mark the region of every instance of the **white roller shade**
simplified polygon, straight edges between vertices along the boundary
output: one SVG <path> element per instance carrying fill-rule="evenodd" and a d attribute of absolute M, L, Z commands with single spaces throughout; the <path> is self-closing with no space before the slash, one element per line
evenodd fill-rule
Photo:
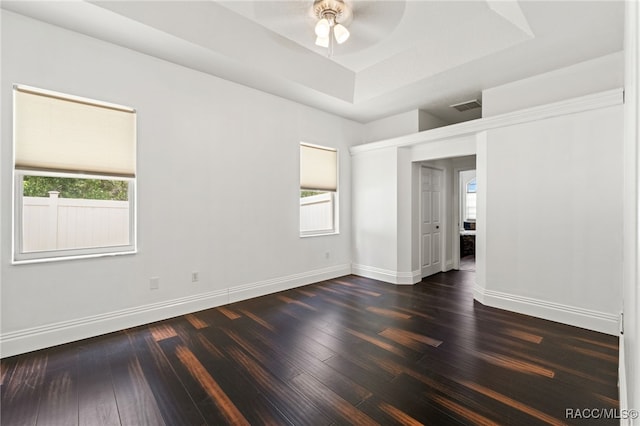
<path fill-rule="evenodd" d="M 123 107 L 17 86 L 14 90 L 14 117 L 15 167 L 19 169 L 76 172 L 134 177 L 136 168 L 136 115 L 134 110 Z"/>
<path fill-rule="evenodd" d="M 337 150 L 304 144 L 300 144 L 300 189 L 305 190 L 332 191 L 337 191 Z"/>

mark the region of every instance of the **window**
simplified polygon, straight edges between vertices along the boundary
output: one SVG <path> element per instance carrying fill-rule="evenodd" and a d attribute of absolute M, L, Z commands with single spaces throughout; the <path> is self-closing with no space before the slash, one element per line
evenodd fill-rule
<path fill-rule="evenodd" d="M 13 249 L 15 262 L 47 260 L 135 252 L 136 113 L 133 109 L 24 86 L 14 86 L 14 234 Z"/>
<path fill-rule="evenodd" d="M 301 143 L 300 148 L 300 236 L 307 236 L 338 233 L 337 218 L 337 150 L 330 148 Z"/>
<path fill-rule="evenodd" d="M 476 188 L 477 190 L 476 178 L 472 178 L 466 185 L 466 191 L 465 195 L 466 199 L 465 206 L 465 214 L 464 220 L 476 220 Z"/>

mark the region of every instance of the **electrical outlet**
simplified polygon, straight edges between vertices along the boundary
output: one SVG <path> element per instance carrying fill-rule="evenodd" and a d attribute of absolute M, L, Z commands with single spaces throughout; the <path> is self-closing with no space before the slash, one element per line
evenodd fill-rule
<path fill-rule="evenodd" d="M 150 289 L 152 290 L 159 289 L 159 277 L 151 277 L 150 280 Z"/>
<path fill-rule="evenodd" d="M 194 282 L 198 282 L 199 280 L 199 272 L 195 271 L 193 273 L 192 271 L 191 281 Z"/>

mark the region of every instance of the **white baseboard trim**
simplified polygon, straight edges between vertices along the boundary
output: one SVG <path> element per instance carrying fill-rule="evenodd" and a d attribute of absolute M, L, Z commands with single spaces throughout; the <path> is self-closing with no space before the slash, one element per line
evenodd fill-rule
<path fill-rule="evenodd" d="M 2 357 L 11 356 L 113 332 L 209 308 L 226 304 L 228 299 L 228 293 L 226 289 L 130 308 L 86 317 L 73 320 L 59 322 L 2 334 L 0 338 L 0 353 Z"/>
<path fill-rule="evenodd" d="M 351 265 L 338 265 L 330 267 L 298 274 L 291 275 L 244 285 L 237 286 L 229 288 L 229 303 L 233 303 L 239 301 L 261 296 L 293 288 L 310 284 L 351 274 Z"/>
<path fill-rule="evenodd" d="M 588 309 L 516 295 L 484 289 L 476 285 L 473 290 L 474 298 L 479 302 L 485 305 L 566 324 L 612 335 L 619 336 L 619 320 L 618 315 L 606 313 Z"/>
<path fill-rule="evenodd" d="M 369 266 L 356 264 L 352 264 L 352 273 L 356 275 L 398 285 L 412 285 L 421 281 L 421 271 L 418 270 L 410 272 L 403 272 L 395 271 Z"/>
<path fill-rule="evenodd" d="M 351 273 L 351 265 L 339 265 L 305 273 L 224 289 L 116 311 L 5 333 L 0 336 L 0 357 L 7 357 L 113 332 L 215 307 L 242 300 L 346 275 Z"/>
<path fill-rule="evenodd" d="M 475 284 L 472 290 L 474 299 L 483 304 L 486 304 L 484 300 L 484 297 L 485 289 Z"/>
<path fill-rule="evenodd" d="M 626 373 L 626 369 L 624 340 L 624 333 L 619 336 L 619 377 L 618 381 L 619 393 L 619 413 L 626 412 L 629 410 L 628 401 Z M 621 418 L 620 425 L 623 426 L 631 426 L 631 420 L 627 418 L 626 420 Z"/>

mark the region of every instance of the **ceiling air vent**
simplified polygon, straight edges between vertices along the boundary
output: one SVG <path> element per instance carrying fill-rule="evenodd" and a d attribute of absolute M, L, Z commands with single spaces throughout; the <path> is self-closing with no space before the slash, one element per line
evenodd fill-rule
<path fill-rule="evenodd" d="M 479 108 L 481 107 L 481 103 L 476 99 L 466 101 L 452 105 L 449 106 L 453 108 L 454 108 L 460 112 L 467 111 L 472 109 Z"/>

